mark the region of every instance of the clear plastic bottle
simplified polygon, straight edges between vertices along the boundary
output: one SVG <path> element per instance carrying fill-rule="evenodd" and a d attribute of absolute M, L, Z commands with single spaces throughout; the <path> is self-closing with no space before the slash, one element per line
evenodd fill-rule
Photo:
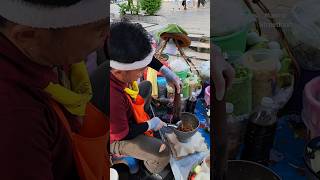
<path fill-rule="evenodd" d="M 210 131 L 210 124 L 211 116 L 210 112 L 211 114 L 210 110 L 210 106 L 207 110 L 206 123 L 206 127 L 207 131 L 211 132 Z"/>
<path fill-rule="evenodd" d="M 192 93 L 191 97 L 188 98 L 187 103 L 186 112 L 189 112 L 193 114 L 195 110 L 197 98 L 195 92 L 192 92 Z"/>
<path fill-rule="evenodd" d="M 260 163 L 264 165 L 268 165 L 269 158 L 270 154 L 270 151 L 272 148 L 277 125 L 277 112 L 274 105 L 274 101 L 268 97 L 263 97 L 260 106 L 254 111 L 250 117 L 245 137 L 244 149 L 242 155 L 242 159 L 254 161 Z"/>
<path fill-rule="evenodd" d="M 277 119 L 277 111 L 275 111 L 275 106 L 274 102 L 271 98 L 267 97 L 263 97 L 259 108 L 251 115 L 250 120 L 251 122 L 261 126 L 268 126 L 273 124 L 276 123 Z"/>

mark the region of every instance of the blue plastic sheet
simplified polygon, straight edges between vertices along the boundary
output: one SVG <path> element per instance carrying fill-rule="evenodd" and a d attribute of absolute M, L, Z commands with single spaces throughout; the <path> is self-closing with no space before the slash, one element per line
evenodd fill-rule
<path fill-rule="evenodd" d="M 270 168 L 276 172 L 284 180 L 305 180 L 308 179 L 293 166 L 305 168 L 303 158 L 303 152 L 306 141 L 296 136 L 294 132 L 293 128 L 291 128 L 289 123 L 290 119 L 290 115 L 282 118 L 278 122 L 278 126 L 276 134 L 274 146 L 274 150 L 282 154 L 284 158 L 280 161 L 270 166 Z"/>

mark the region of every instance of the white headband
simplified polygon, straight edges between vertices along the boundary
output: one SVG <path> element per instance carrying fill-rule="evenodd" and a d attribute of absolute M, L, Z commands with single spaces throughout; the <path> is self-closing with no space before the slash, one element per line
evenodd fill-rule
<path fill-rule="evenodd" d="M 107 0 L 83 0 L 73 5 L 65 7 L 46 7 L 42 5 L 35 5 L 29 2 L 26 2 L 22 0 L 0 0 L 0 15 L 5 18 L 15 23 L 32 27 L 39 28 L 62 28 L 82 25 L 98 21 L 109 17 L 109 8 Z"/>
<path fill-rule="evenodd" d="M 150 64 L 152 60 L 155 53 L 155 49 L 153 49 L 151 53 L 145 58 L 143 60 L 137 61 L 133 63 L 121 63 L 117 61 L 111 60 L 110 61 L 110 66 L 111 68 L 124 71 L 135 70 L 146 67 Z"/>

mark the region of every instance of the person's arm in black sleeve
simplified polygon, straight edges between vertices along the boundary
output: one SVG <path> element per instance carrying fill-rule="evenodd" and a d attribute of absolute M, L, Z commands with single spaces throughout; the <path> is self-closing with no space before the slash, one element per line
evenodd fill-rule
<path fill-rule="evenodd" d="M 132 121 L 130 121 L 129 126 L 129 131 L 127 135 L 124 139 L 125 140 L 129 140 L 134 138 L 137 137 L 137 136 L 142 134 L 148 130 L 149 126 L 147 122 L 139 124 L 137 124 Z"/>
<path fill-rule="evenodd" d="M 153 57 L 152 61 L 151 62 L 148 66 L 149 67 L 150 67 L 157 71 L 161 71 L 160 70 L 163 65 L 157 58 Z"/>

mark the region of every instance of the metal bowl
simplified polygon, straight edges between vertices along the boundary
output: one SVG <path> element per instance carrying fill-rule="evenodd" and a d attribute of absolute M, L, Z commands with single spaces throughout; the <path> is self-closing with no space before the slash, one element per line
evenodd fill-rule
<path fill-rule="evenodd" d="M 193 114 L 185 112 L 182 112 L 181 115 L 181 119 L 177 124 L 178 127 L 182 126 L 180 125 L 182 124 L 187 126 L 192 125 L 190 126 L 194 129 L 191 131 L 186 132 L 178 130 L 178 128 L 174 128 L 173 131 L 174 132 L 176 136 L 179 141 L 184 143 L 188 141 L 197 131 L 199 127 L 200 123 L 197 117 Z"/>
<path fill-rule="evenodd" d="M 229 160 L 228 163 L 227 178 L 225 179 L 230 180 L 243 180 L 241 179 L 250 180 L 281 180 L 282 178 L 280 177 L 274 172 L 270 169 L 257 163 L 249 161 L 239 160 Z"/>

